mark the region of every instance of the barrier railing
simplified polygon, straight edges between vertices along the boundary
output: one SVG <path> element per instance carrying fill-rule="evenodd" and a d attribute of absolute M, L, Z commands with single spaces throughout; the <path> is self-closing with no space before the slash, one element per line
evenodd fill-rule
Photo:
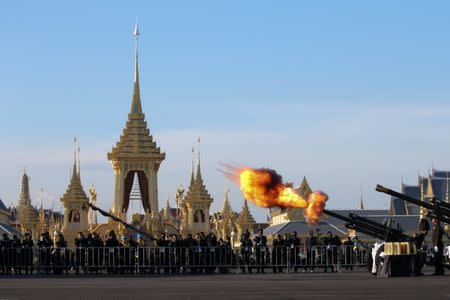
<path fill-rule="evenodd" d="M 0 275 L 23 274 L 114 274 L 189 274 L 212 273 L 251 273 L 255 271 L 259 273 L 269 272 L 278 273 L 286 273 L 319 269 L 341 271 L 366 266 L 367 262 L 367 254 L 364 249 L 351 246 L 319 246 L 307 247 L 303 246 L 281 247 L 257 247 L 237 249 L 229 246 L 219 246 L 215 247 L 121 247 L 111 248 L 103 247 L 95 248 L 91 247 L 83 248 L 6 248 L 0 249 Z"/>

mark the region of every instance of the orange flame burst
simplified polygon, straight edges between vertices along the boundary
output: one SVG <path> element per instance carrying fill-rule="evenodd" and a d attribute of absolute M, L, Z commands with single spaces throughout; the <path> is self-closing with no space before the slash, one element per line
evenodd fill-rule
<path fill-rule="evenodd" d="M 232 168 L 234 177 L 239 183 L 245 198 L 255 203 L 256 205 L 267 208 L 276 206 L 298 208 L 303 208 L 305 217 L 310 224 L 316 224 L 325 206 L 325 202 L 328 200 L 328 196 L 322 191 L 318 191 L 312 192 L 306 200 L 296 192 L 291 185 L 282 182 L 282 177 L 273 170 L 267 169 L 258 169 L 246 168 L 242 169 L 236 168 Z"/>

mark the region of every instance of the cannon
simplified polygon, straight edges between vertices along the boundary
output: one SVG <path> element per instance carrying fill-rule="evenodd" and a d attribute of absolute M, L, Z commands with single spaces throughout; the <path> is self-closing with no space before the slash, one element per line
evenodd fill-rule
<path fill-rule="evenodd" d="M 367 235 L 380 240 L 387 242 L 404 242 L 409 241 L 411 237 L 403 233 L 403 231 L 399 229 L 392 228 L 390 224 L 381 224 L 379 223 L 353 213 L 350 213 L 348 217 L 336 213 L 328 210 L 324 209 L 323 213 L 341 220 L 345 222 L 345 227 Z"/>
<path fill-rule="evenodd" d="M 417 251 L 413 238 L 407 235 L 399 228 L 393 228 L 390 221 L 386 224 L 382 224 L 350 212 L 349 216 L 344 216 L 328 210 L 324 209 L 323 213 L 341 220 L 345 222 L 345 227 L 375 238 L 382 241 L 381 245 L 377 242 L 374 246 L 372 253 L 372 273 L 380 277 L 399 276 L 410 276 L 416 272 L 412 267 Z M 383 252 L 386 256 L 381 255 Z"/>
<path fill-rule="evenodd" d="M 380 185 L 376 185 L 376 191 L 384 193 L 398 198 L 410 203 L 412 203 L 425 208 L 428 210 L 428 217 L 445 223 L 450 224 L 450 204 L 444 201 L 434 198 L 432 198 L 430 202 L 425 202 L 415 198 L 406 195 L 395 191 Z"/>

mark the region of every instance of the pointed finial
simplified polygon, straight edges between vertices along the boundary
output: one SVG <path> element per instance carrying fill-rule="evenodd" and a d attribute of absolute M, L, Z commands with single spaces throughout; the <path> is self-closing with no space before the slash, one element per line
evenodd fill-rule
<path fill-rule="evenodd" d="M 44 194 L 43 187 L 41 187 L 40 194 L 40 210 L 42 213 L 43 209 L 43 202 Z"/>
<path fill-rule="evenodd" d="M 196 176 L 197 178 L 201 178 L 201 169 L 200 164 L 201 166 L 200 151 L 200 137 L 198 137 L 197 142 L 198 161 L 197 168 L 197 172 Z"/>
<path fill-rule="evenodd" d="M 135 33 L 133 33 L 136 39 L 138 38 L 139 34 L 138 21 L 138 17 L 136 17 L 134 32 Z"/>
<path fill-rule="evenodd" d="M 74 150 L 73 156 L 74 154 L 73 161 L 73 165 L 76 166 L 76 155 L 77 143 L 77 139 L 75 135 L 73 142 Z"/>
<path fill-rule="evenodd" d="M 198 150 L 198 163 L 200 166 L 200 137 L 199 135 L 197 140 Z"/>
<path fill-rule="evenodd" d="M 80 171 L 81 167 L 80 160 L 80 146 L 78 145 L 77 153 L 78 155 L 78 176 L 80 176 Z"/>
<path fill-rule="evenodd" d="M 135 66 L 134 81 L 133 96 L 132 101 L 131 114 L 138 114 L 138 115 L 142 114 L 141 102 L 140 97 L 139 77 L 138 64 L 138 38 L 139 36 L 138 21 L 136 17 L 135 30 L 134 28 L 135 46 Z"/>
<path fill-rule="evenodd" d="M 361 185 L 361 189 L 360 204 L 360 209 L 362 210 L 364 209 L 363 196 L 362 183 Z"/>

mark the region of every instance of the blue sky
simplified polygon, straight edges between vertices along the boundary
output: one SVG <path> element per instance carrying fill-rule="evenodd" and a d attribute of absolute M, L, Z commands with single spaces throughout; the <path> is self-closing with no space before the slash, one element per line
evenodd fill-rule
<path fill-rule="evenodd" d="M 437 168 L 450 168 L 450 41 L 449 2 L 379 1 L 370 3 L 361 1 L 221 1 L 107 2 L 79 1 L 71 3 L 51 2 L 9 2 L 1 3 L 0 12 L 0 142 L 2 153 L 0 160 L 0 196 L 7 205 L 17 201 L 22 170 L 26 166 L 30 175 L 34 203 L 38 202 L 38 191 L 42 186 L 46 192 L 45 205 L 58 200 L 67 186 L 71 164 L 72 140 L 75 134 L 81 142 L 82 180 L 86 188 L 92 183 L 97 186 L 100 206 L 110 208 L 113 200 L 113 171 L 105 156 L 121 133 L 131 102 L 133 73 L 133 26 L 136 15 L 140 21 L 140 71 L 142 104 L 152 133 L 167 156 L 159 172 L 160 204 L 173 195 L 178 184 L 189 182 L 191 147 L 199 134 L 202 138 L 202 165 L 205 182 L 214 199 L 213 211 L 218 210 L 223 200 L 224 178 L 217 170 L 221 161 L 276 168 L 289 181 L 297 183 L 306 175 L 313 189 L 322 189 L 330 195 L 329 208 L 357 208 L 362 183 L 366 207 L 387 208 L 388 198 L 373 192 L 376 182 L 398 188 L 402 176 L 407 183 L 415 183 L 418 171 L 425 175 L 432 164 Z M 232 207 L 239 211 L 243 200 L 236 187 L 231 188 Z M 251 207 L 258 220 L 265 220 L 267 210 Z"/>

